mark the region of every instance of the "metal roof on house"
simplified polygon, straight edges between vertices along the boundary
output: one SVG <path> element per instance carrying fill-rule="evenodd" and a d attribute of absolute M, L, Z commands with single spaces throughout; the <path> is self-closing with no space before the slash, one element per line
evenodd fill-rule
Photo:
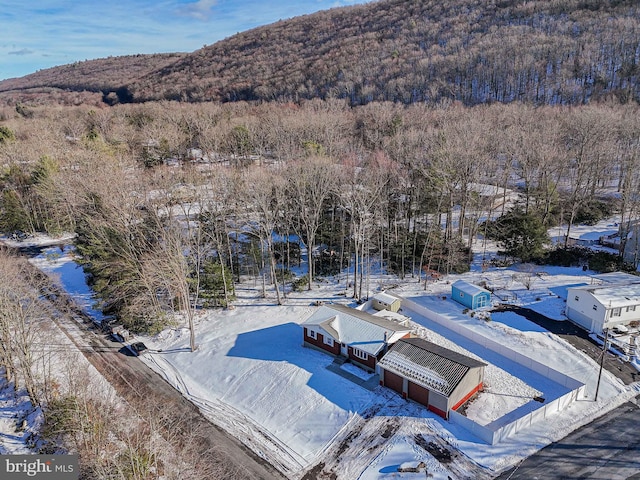
<path fill-rule="evenodd" d="M 485 293 L 492 294 L 488 290 L 473 284 L 467 282 L 462 280 L 458 280 L 452 284 L 452 286 L 465 293 L 469 295 L 474 296 L 479 293 Z"/>
<path fill-rule="evenodd" d="M 627 306 L 640 305 L 640 278 L 638 283 L 628 284 L 609 284 L 593 286 L 594 285 L 573 287 L 568 289 L 568 295 L 571 295 L 571 292 L 577 290 L 585 291 L 591 294 L 595 300 L 607 309 L 625 307 Z"/>
<path fill-rule="evenodd" d="M 393 335 L 410 333 L 412 329 L 387 319 L 341 305 L 332 304 L 322 306 L 301 325 L 304 326 L 316 326 L 322 329 L 337 341 L 359 349 L 374 356 L 383 349 L 386 341 L 390 341 Z"/>
<path fill-rule="evenodd" d="M 439 392 L 448 397 L 471 368 L 484 367 L 486 364 L 467 356 L 453 351 L 419 338 L 401 339 L 393 345 L 380 361 L 378 365 L 383 368 L 408 379 L 415 383 L 431 390 Z"/>

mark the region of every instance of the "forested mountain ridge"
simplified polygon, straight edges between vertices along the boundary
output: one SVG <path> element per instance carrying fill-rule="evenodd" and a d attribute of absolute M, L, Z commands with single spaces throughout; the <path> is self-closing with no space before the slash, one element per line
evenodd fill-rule
<path fill-rule="evenodd" d="M 38 71 L 25 77 L 8 79 L 0 82 L 0 97 L 6 101 L 13 99 L 28 102 L 34 100 L 38 103 L 49 96 L 49 101 L 53 100 L 62 103 L 81 103 L 91 98 L 92 94 L 99 94 L 104 96 L 104 100 L 110 101 L 109 92 L 114 96 L 125 83 L 158 69 L 167 64 L 174 62 L 186 54 L 182 53 L 169 53 L 165 54 L 134 55 L 120 56 L 77 62 Z M 103 97 L 99 97 L 97 101 L 102 101 Z"/>
<path fill-rule="evenodd" d="M 202 101 L 273 100 L 295 101 L 313 98 L 346 98 L 353 105 L 378 101 L 438 103 L 443 100 L 456 100 L 468 105 L 492 102 L 526 101 L 536 104 L 578 104 L 611 96 L 623 102 L 640 100 L 640 5 L 632 0 L 543 0 L 532 2 L 517 0 L 451 0 L 445 1 L 383 0 L 367 4 L 322 11 L 246 31 L 168 62 L 166 57 L 159 57 L 157 68 L 131 76 L 123 68 L 121 79 L 113 74 L 106 85 L 95 82 L 93 87 L 112 99 L 139 102 L 165 99 L 198 102 Z M 65 88 L 76 89 L 70 76 Z M 0 82 L 0 91 L 7 90 L 6 82 Z M 12 88 L 17 88 L 21 82 L 13 81 Z"/>

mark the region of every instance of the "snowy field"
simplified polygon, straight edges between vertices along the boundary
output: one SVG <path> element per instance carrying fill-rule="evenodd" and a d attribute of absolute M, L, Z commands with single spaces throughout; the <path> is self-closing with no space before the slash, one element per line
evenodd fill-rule
<path fill-rule="evenodd" d="M 397 473 L 398 466 L 423 462 L 432 478 L 489 478 L 638 394 L 639 385 L 625 386 L 609 372 L 604 371 L 597 402 L 593 401 L 598 374 L 598 364 L 561 339 L 512 312 L 492 313 L 490 321 L 463 313 L 463 307 L 450 300 L 451 284 L 458 279 L 487 284 L 515 292 L 518 303 L 563 322 L 564 301 L 558 294 L 569 285 L 589 283 L 591 272 L 576 268 L 536 267 L 495 268 L 482 272 L 479 259 L 468 274 L 450 276 L 426 287 L 415 279 L 379 275 L 370 281 L 372 295 L 383 285 L 398 285 L 390 291 L 465 324 L 476 333 L 492 338 L 587 385 L 585 398 L 556 414 L 554 420 L 536 424 L 491 447 L 463 429 L 379 386 L 369 390 L 327 369 L 334 358 L 302 346 L 302 323 L 315 310 L 311 303 L 317 300 L 347 304 L 344 280 L 339 278 L 317 284 L 313 291 L 288 294 L 284 306 L 276 306 L 273 291 L 268 298 L 260 298 L 260 286 L 249 280 L 238 287 L 234 309 L 199 311 L 196 321 L 197 351 L 190 352 L 187 328 L 167 329 L 155 337 L 141 338 L 151 350 L 140 358 L 189 398 L 215 423 L 223 427 L 294 480 L 301 477 L 305 471 L 321 462 L 335 471 L 338 479 L 364 480 L 424 478 L 425 473 Z M 564 394 L 564 388 L 409 310 L 402 312 L 411 318 L 417 335 L 487 362 L 486 389 L 468 406 L 467 415 L 479 423 L 488 424 L 515 409 L 528 405 L 534 408 L 533 396 L 553 397 Z M 65 262 L 64 251 L 62 256 L 42 256 L 40 265 L 61 275 L 66 286 L 88 301 L 74 269 Z M 454 457 L 449 461 L 437 461 L 438 454 L 425 446 L 419 439 L 445 446 Z M 65 275 L 76 275 L 75 280 L 64 280 Z M 362 372 L 349 372 L 367 378 Z"/>

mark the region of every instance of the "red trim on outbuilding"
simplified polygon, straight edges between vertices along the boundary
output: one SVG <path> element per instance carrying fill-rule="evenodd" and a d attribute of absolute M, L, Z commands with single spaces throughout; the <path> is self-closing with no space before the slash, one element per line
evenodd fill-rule
<path fill-rule="evenodd" d="M 482 381 L 479 385 L 478 385 L 472 390 L 462 399 L 455 405 L 452 408 L 452 410 L 456 410 L 466 402 L 476 393 L 482 389 L 483 385 Z"/>
<path fill-rule="evenodd" d="M 447 412 L 445 412 L 432 405 L 427 406 L 428 410 L 429 410 L 445 419 L 447 419 Z"/>

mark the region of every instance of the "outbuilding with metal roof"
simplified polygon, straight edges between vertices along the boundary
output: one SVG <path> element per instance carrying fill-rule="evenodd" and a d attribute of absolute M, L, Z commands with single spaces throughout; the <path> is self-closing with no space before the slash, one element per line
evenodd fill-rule
<path fill-rule="evenodd" d="M 372 297 L 372 304 L 373 308 L 380 311 L 387 310 L 393 312 L 398 312 L 401 306 L 401 299 L 385 292 L 379 292 Z"/>
<path fill-rule="evenodd" d="M 424 405 L 430 410 L 444 418 L 448 418 L 449 411 L 458 409 L 483 387 L 485 363 L 419 338 L 408 338 L 400 340 L 394 344 L 378 363 L 377 370 L 380 377 L 380 384 L 398 392 L 404 397 Z"/>

